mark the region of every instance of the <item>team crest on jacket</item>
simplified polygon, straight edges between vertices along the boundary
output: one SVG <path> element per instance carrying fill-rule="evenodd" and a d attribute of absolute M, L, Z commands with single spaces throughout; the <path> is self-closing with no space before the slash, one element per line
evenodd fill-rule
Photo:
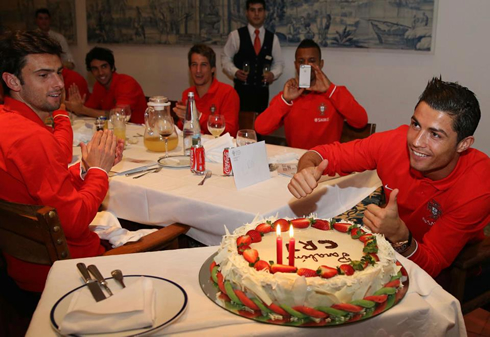
<path fill-rule="evenodd" d="M 324 103 L 321 103 L 318 108 L 318 110 L 320 114 L 320 116 L 324 116 L 325 114 L 325 112 L 327 108 Z"/>
<path fill-rule="evenodd" d="M 433 199 L 427 203 L 426 212 L 427 210 L 426 215 L 422 217 L 422 219 L 426 224 L 430 226 L 434 225 L 438 218 L 442 215 L 442 211 L 441 207 L 439 203 Z"/>

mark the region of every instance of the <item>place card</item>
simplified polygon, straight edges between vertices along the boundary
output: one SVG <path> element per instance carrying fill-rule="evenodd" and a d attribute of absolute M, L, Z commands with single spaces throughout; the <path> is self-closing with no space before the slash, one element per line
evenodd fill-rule
<path fill-rule="evenodd" d="M 235 183 L 238 190 L 258 183 L 270 179 L 271 177 L 269 170 L 265 141 L 255 143 L 230 149 L 229 153 L 232 165 Z"/>

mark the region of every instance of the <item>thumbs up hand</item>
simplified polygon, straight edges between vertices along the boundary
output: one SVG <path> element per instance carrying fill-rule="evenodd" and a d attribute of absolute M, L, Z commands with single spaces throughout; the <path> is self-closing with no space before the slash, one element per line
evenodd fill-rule
<path fill-rule="evenodd" d="M 383 208 L 372 204 L 368 205 L 364 214 L 363 223 L 374 233 L 384 234 L 386 238 L 393 242 L 400 242 L 408 239 L 409 231 L 403 220 L 399 217 L 397 199 L 399 191 L 398 189 L 394 189 L 391 193 L 389 199 L 388 204 Z"/>
<path fill-rule="evenodd" d="M 306 196 L 312 192 L 318 185 L 318 181 L 327 167 L 328 163 L 328 160 L 322 160 L 318 166 L 313 166 L 307 167 L 301 170 L 295 174 L 288 185 L 289 190 L 295 197 L 299 199 Z"/>

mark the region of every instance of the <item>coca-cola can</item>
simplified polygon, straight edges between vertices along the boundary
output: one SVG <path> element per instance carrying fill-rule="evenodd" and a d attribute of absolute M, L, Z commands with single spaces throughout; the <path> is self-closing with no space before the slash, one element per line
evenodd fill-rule
<path fill-rule="evenodd" d="M 230 147 L 228 147 L 223 150 L 223 174 L 228 176 L 232 176 L 233 174 L 232 168 L 231 161 L 229 154 Z"/>
<path fill-rule="evenodd" d="M 204 174 L 205 170 L 205 151 L 203 146 L 199 144 L 200 145 L 194 145 L 191 147 L 190 158 L 191 171 L 196 174 Z"/>

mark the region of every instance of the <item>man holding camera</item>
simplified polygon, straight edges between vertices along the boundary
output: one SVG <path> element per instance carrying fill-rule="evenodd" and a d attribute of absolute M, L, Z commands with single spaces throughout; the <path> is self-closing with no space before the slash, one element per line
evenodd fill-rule
<path fill-rule="evenodd" d="M 350 125 L 356 128 L 362 128 L 367 124 L 368 120 L 366 111 L 355 99 L 346 87 L 334 85 L 322 71 L 323 65 L 320 47 L 313 40 L 305 39 L 299 45 L 295 54 L 295 67 L 298 74 L 302 65 L 311 66 L 310 83 L 308 88 L 301 88 L 297 78 L 292 78 L 286 82 L 283 91 L 273 98 L 269 106 L 257 119 L 255 123 L 255 129 L 259 134 L 266 135 L 271 133 L 283 125 L 285 126 L 286 139 L 289 146 L 297 148 L 309 149 L 317 145 L 331 143 L 340 139 L 344 120 Z"/>

